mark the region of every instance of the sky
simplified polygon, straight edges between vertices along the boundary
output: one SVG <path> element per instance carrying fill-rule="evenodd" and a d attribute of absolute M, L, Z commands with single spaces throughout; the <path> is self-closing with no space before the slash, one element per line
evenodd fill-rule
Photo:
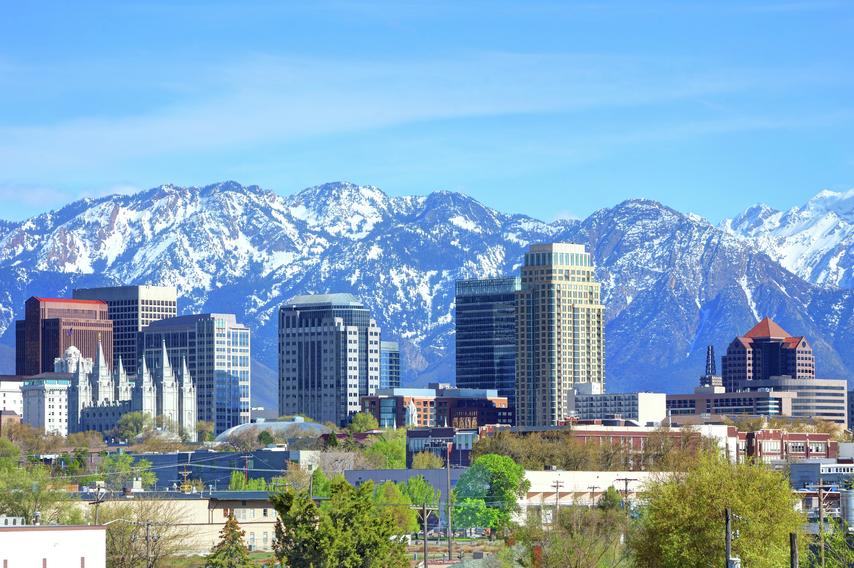
<path fill-rule="evenodd" d="M 329 181 L 345 180 L 379 187 L 391 195 L 425 194 L 440 189 L 464 192 L 495 208 L 547 220 L 583 216 L 630 198 L 647 198 L 718 221 L 760 201 L 782 210 L 803 203 L 822 189 L 845 190 L 854 186 L 854 1 L 620 2 L 407 2 L 164 2 L 7 3 L 0 28 L 0 219 L 19 220 L 84 197 L 133 192 L 163 184 L 204 185 L 226 180 L 258 185 L 285 195 Z"/>

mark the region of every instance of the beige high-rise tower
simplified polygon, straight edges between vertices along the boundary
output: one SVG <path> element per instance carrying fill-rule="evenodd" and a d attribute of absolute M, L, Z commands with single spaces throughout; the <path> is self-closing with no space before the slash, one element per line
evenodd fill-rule
<path fill-rule="evenodd" d="M 592 260 L 582 244 L 555 243 L 551 244 L 532 244 L 525 256 L 521 276 L 521 289 L 517 294 L 517 344 L 516 377 L 517 399 L 516 418 L 518 426 L 555 425 L 569 415 L 567 392 L 577 383 L 599 382 L 604 387 L 604 307 L 601 301 L 600 284 L 595 280 Z"/>

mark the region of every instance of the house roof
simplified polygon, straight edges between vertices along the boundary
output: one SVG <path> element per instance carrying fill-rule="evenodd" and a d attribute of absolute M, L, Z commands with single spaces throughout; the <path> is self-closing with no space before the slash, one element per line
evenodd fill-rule
<path fill-rule="evenodd" d="M 775 322 L 766 316 L 744 336 L 752 338 L 765 338 L 784 339 L 792 336 Z"/>

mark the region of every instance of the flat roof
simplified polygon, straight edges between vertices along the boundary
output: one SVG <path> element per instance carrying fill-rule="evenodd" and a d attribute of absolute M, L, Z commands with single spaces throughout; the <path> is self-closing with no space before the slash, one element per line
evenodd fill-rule
<path fill-rule="evenodd" d="M 299 295 L 295 296 L 285 303 L 289 306 L 302 306 L 334 304 L 335 305 L 345 305 L 355 307 L 364 307 L 363 303 L 354 295 L 350 293 L 329 293 L 327 294 L 317 294 Z"/>
<path fill-rule="evenodd" d="M 52 298 L 33 296 L 35 299 L 41 302 L 60 303 L 92 304 L 103 305 L 107 305 L 105 301 L 99 300 L 88 300 L 68 298 Z"/>

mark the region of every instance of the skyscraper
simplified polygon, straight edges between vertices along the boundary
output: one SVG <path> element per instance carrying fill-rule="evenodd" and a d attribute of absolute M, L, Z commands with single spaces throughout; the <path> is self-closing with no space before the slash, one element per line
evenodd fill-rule
<path fill-rule="evenodd" d="M 83 300 L 31 297 L 25 303 L 25 318 L 16 322 L 16 375 L 32 375 L 52 371 L 54 359 L 61 356 L 67 348 L 73 345 L 78 347 L 84 357 L 96 358 L 99 341 L 103 342 L 106 357 L 112 358 L 112 342 L 113 325 L 109 318 L 107 304 L 97 300 Z"/>
<path fill-rule="evenodd" d="M 138 350 L 143 357 L 148 368 L 154 371 L 158 368 L 164 342 L 171 367 L 180 370 L 185 363 L 193 379 L 197 400 L 197 419 L 213 422 L 216 433 L 250 421 L 251 379 L 250 357 L 251 353 L 249 329 L 236 321 L 236 316 L 232 314 L 211 313 L 180 316 L 154 321 L 140 332 Z"/>
<path fill-rule="evenodd" d="M 517 295 L 516 413 L 519 426 L 554 425 L 569 416 L 568 390 L 578 383 L 601 383 L 604 390 L 604 307 L 601 301 L 600 284 L 595 280 L 593 262 L 582 244 L 532 244 L 524 258 L 521 277 L 521 288 Z"/>
<path fill-rule="evenodd" d="M 788 376 L 794 379 L 815 379 L 815 357 L 811 347 L 804 336 L 792 336 L 770 318 L 766 317 L 743 336 L 736 337 L 727 348 L 727 353 L 722 358 L 722 370 L 723 384 L 728 392 L 736 390 L 749 388 L 749 382 L 769 379 L 775 376 Z"/>
<path fill-rule="evenodd" d="M 397 388 L 401 386 L 400 363 L 400 351 L 398 342 L 394 341 L 381 341 L 380 346 L 380 388 Z"/>
<path fill-rule="evenodd" d="M 515 408 L 517 332 L 516 319 L 516 295 L 520 288 L 520 278 L 506 278 L 458 280 L 455 287 L 456 321 L 455 343 L 456 355 L 456 383 L 459 388 L 484 389 L 496 389 L 499 396 L 507 398 L 511 409 Z"/>
<path fill-rule="evenodd" d="M 120 358 L 127 372 L 133 376 L 136 372 L 138 363 L 137 344 L 137 335 L 144 327 L 158 320 L 177 316 L 177 290 L 170 286 L 124 286 L 75 289 L 72 296 L 77 299 L 98 300 L 106 302 L 109 308 L 109 317 L 113 322 L 112 367 L 118 366 Z"/>
<path fill-rule="evenodd" d="M 279 309 L 279 415 L 306 415 L 318 421 L 344 425 L 360 408 L 360 397 L 374 394 L 380 382 L 380 331 L 367 308 L 352 294 L 297 295 Z"/>

